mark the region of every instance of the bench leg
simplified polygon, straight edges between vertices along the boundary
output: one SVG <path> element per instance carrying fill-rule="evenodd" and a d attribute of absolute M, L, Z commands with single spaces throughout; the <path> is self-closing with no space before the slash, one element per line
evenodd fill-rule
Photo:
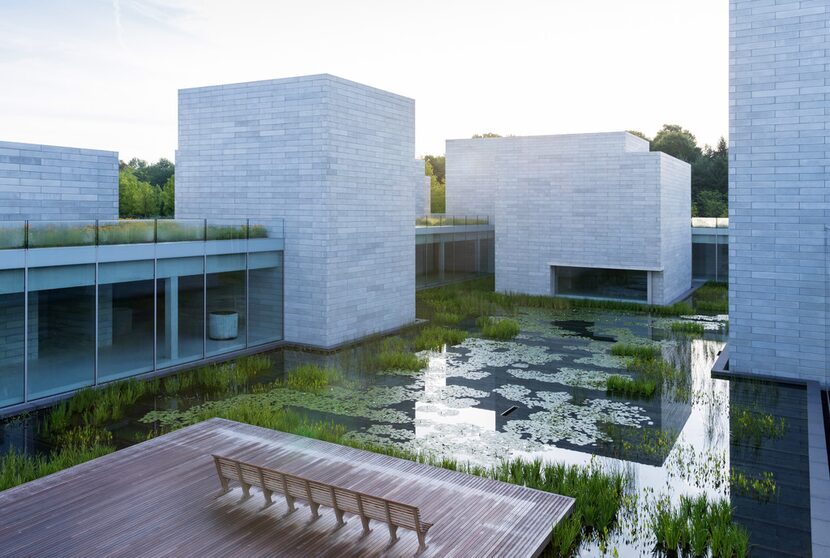
<path fill-rule="evenodd" d="M 371 531 L 370 526 L 369 528 L 370 522 L 370 518 L 362 516 L 360 518 L 362 523 L 363 529 L 363 536 L 364 536 L 368 535 Z"/>
<path fill-rule="evenodd" d="M 319 504 L 311 503 L 309 503 L 309 506 L 312 513 L 312 521 L 313 521 L 317 520 L 320 516 L 319 511 Z"/>
<path fill-rule="evenodd" d="M 398 540 L 397 533 L 398 526 L 392 524 L 388 524 L 390 539 L 389 546 L 390 546 L 394 545 Z"/>
<path fill-rule="evenodd" d="M 344 512 L 340 509 L 334 508 L 334 512 L 336 517 L 337 523 L 337 529 L 338 529 L 345 525 L 347 523 L 343 520 L 343 516 Z"/>
<path fill-rule="evenodd" d="M 250 491 L 251 485 L 243 482 L 241 484 L 243 495 L 241 499 L 240 498 L 240 502 L 245 501 L 251 497 Z"/>
<path fill-rule="evenodd" d="M 416 555 L 420 554 L 421 553 L 426 549 L 425 538 L 425 534 L 418 531 L 417 534 L 419 545 L 419 547 L 416 553 Z"/>
<path fill-rule="evenodd" d="M 221 488 L 220 492 L 215 497 L 218 498 L 228 493 L 230 490 L 228 479 L 221 475 L 219 478 Z"/>
<path fill-rule="evenodd" d="M 272 491 L 267 489 L 263 489 L 263 495 L 265 499 L 265 505 L 264 503 L 263 509 L 265 509 L 269 507 L 273 504 L 272 497 Z"/>
<path fill-rule="evenodd" d="M 285 497 L 288 509 L 287 515 L 292 513 L 297 510 L 296 509 L 294 504 L 295 500 L 293 497 L 286 494 Z"/>

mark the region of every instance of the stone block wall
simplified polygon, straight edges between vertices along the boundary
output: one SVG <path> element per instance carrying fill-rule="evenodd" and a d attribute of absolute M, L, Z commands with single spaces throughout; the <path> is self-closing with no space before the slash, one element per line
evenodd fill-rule
<path fill-rule="evenodd" d="M 447 142 L 447 192 L 448 212 L 463 214 L 485 213 L 494 216 L 496 290 L 548 295 L 552 293 L 552 266 L 645 270 L 652 272 L 652 303 L 667 304 L 691 288 L 690 170 L 688 165 L 663 154 L 650 152 L 647 142 L 624 132 L 616 133 L 453 140 Z"/>
<path fill-rule="evenodd" d="M 730 370 L 830 383 L 828 368 L 828 266 L 827 243 L 830 212 L 828 126 L 830 122 L 830 6 L 825 0 L 730 0 L 730 103 L 729 188 L 730 228 L 729 232 Z"/>
<path fill-rule="evenodd" d="M 35 220 L 75 220 L 118 219 L 118 156 L 116 152 L 0 141 L 0 221 Z"/>
<path fill-rule="evenodd" d="M 421 183 L 424 168 L 414 160 L 414 100 L 328 75 L 320 75 L 181 90 L 179 96 L 179 148 L 177 154 L 176 213 L 180 218 L 285 218 L 285 340 L 321 347 L 330 347 L 415 321 L 414 229 L 416 185 Z"/>

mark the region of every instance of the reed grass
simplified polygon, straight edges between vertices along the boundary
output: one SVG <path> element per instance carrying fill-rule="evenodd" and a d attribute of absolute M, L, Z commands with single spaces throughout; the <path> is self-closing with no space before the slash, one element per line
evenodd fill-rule
<path fill-rule="evenodd" d="M 402 351 L 384 351 L 376 355 L 377 367 L 382 370 L 395 370 L 417 372 L 425 368 L 428 364 L 428 359 L 420 357 L 410 352 Z"/>
<path fill-rule="evenodd" d="M 659 501 L 651 519 L 650 528 L 657 541 L 658 548 L 667 555 L 678 555 L 706 556 L 710 551 L 712 558 L 745 558 L 748 552 L 748 535 L 745 529 L 733 522 L 731 509 L 728 499 L 710 503 L 705 494 L 695 497 L 681 496 L 679 506 L 673 508 L 666 499 Z"/>
<path fill-rule="evenodd" d="M 659 346 L 655 345 L 624 343 L 619 342 L 613 345 L 610 350 L 610 353 L 615 356 L 626 357 L 632 357 L 642 359 L 657 359 L 661 354 L 661 350 Z"/>
<path fill-rule="evenodd" d="M 413 343 L 415 350 L 419 351 L 424 350 L 441 350 L 446 345 L 456 345 L 462 343 L 467 337 L 467 332 L 459 329 L 448 328 L 440 326 L 428 326 L 421 330 Z"/>
<path fill-rule="evenodd" d="M 318 392 L 323 390 L 331 385 L 343 382 L 344 378 L 341 372 L 334 368 L 328 367 L 324 367 L 314 364 L 305 364 L 289 371 L 284 383 L 286 387 L 299 391 L 310 392 Z"/>
<path fill-rule="evenodd" d="M 673 322 L 670 327 L 672 332 L 689 334 L 696 335 L 703 335 L 705 332 L 705 328 L 702 324 L 695 322 Z"/>
<path fill-rule="evenodd" d="M 88 447 L 80 447 L 70 446 L 56 450 L 47 455 L 31 456 L 11 450 L 4 455 L 0 455 L 0 491 L 25 483 L 110 453 L 115 450 L 114 446 L 101 444 Z"/>
<path fill-rule="evenodd" d="M 477 319 L 476 324 L 480 328 L 483 337 L 496 340 L 509 340 L 515 338 L 518 334 L 520 329 L 518 323 L 514 320 L 503 318 L 499 319 L 495 319 L 491 317 L 483 316 Z"/>
<path fill-rule="evenodd" d="M 619 375 L 612 375 L 607 379 L 606 390 L 609 394 L 650 399 L 656 393 L 657 385 L 654 381 L 641 378 L 629 378 Z"/>

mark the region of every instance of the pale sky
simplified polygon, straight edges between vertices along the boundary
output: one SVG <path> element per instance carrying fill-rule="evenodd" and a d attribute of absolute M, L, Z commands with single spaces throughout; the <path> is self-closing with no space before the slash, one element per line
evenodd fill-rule
<path fill-rule="evenodd" d="M 416 99 L 417 155 L 444 153 L 444 139 L 469 137 L 478 132 L 523 135 L 610 131 L 636 129 L 652 136 L 663 123 L 678 123 L 691 130 L 701 143 L 713 144 L 728 131 L 728 0 L 717 0 L 144 0 L 0 0 L 0 140 L 118 150 L 121 159 L 173 157 L 177 142 L 177 89 L 326 72 Z"/>

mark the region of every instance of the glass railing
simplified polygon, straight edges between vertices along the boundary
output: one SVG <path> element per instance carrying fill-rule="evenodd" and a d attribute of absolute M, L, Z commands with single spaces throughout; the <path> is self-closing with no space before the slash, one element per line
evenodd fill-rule
<path fill-rule="evenodd" d="M 489 216 L 465 216 L 443 215 L 435 214 L 431 215 L 421 216 L 416 218 L 416 227 L 458 226 L 463 225 L 489 225 L 491 222 Z"/>
<path fill-rule="evenodd" d="M 728 228 L 729 224 L 729 218 L 701 217 L 693 217 L 691 220 L 691 226 L 694 228 Z"/>
<path fill-rule="evenodd" d="M 0 250 L 14 249 L 154 243 L 215 240 L 237 240 L 271 238 L 284 238 L 284 223 L 282 219 L 264 220 L 260 219 L 218 220 L 190 219 L 150 219 L 146 220 L 30 221 L 0 221 Z"/>
<path fill-rule="evenodd" d="M 0 221 L 0 250 L 5 249 L 20 249 L 26 246 L 26 221 Z"/>
<path fill-rule="evenodd" d="M 41 248 L 71 246 L 87 246 L 96 244 L 96 221 L 57 221 L 53 222 L 43 221 L 29 221 L 26 227 L 26 248 Z"/>

